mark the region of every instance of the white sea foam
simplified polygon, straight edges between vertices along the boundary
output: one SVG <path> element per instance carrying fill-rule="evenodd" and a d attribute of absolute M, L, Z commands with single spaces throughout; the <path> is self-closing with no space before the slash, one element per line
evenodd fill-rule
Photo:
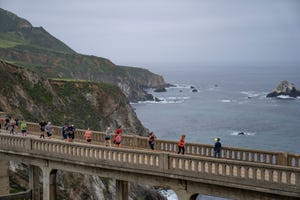
<path fill-rule="evenodd" d="M 262 94 L 255 91 L 241 91 L 243 92 L 239 92 L 246 95 L 249 97 L 257 97 L 261 95 Z"/>
<path fill-rule="evenodd" d="M 165 97 L 165 99 L 170 100 L 186 100 L 191 98 L 187 96 L 188 97 Z"/>
<path fill-rule="evenodd" d="M 253 136 L 257 134 L 253 132 L 251 132 L 237 131 L 235 131 L 231 133 L 231 135 L 236 136 Z M 238 134 L 240 133 L 243 132 L 244 134 L 245 135 Z"/>
<path fill-rule="evenodd" d="M 221 100 L 221 102 L 226 103 L 230 103 L 231 101 L 232 100 L 223 99 L 225 100 Z"/>
<path fill-rule="evenodd" d="M 166 190 L 164 189 L 160 189 L 159 192 L 160 194 L 167 198 L 167 200 L 178 200 L 178 198 L 176 194 L 173 190 L 168 189 Z"/>
<path fill-rule="evenodd" d="M 294 99 L 296 98 L 286 95 L 280 95 L 278 96 L 277 97 L 277 98 L 282 99 Z"/>
<path fill-rule="evenodd" d="M 191 98 L 187 96 L 185 97 L 155 97 L 159 99 L 159 101 L 139 101 L 138 103 L 141 104 L 171 104 L 178 103 L 182 103 L 186 100 Z M 136 103 L 132 103 L 132 104 L 136 104 Z"/>
<path fill-rule="evenodd" d="M 172 84 L 175 85 L 168 88 L 173 88 L 186 89 L 190 89 L 191 87 L 191 85 L 183 84 Z"/>

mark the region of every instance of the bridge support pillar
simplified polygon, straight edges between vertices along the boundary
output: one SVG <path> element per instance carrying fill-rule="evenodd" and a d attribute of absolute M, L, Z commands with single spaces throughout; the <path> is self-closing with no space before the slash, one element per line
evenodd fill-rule
<path fill-rule="evenodd" d="M 57 190 L 57 186 L 56 188 L 57 184 L 56 177 L 58 176 L 56 176 L 57 174 L 57 170 L 52 170 L 50 174 L 50 200 L 55 200 L 56 198 Z"/>
<path fill-rule="evenodd" d="M 116 180 L 116 200 L 128 200 L 128 194 L 129 196 L 128 189 L 129 191 L 128 187 L 129 189 L 128 185 L 128 181 Z"/>
<path fill-rule="evenodd" d="M 39 200 L 40 198 L 40 192 L 39 181 L 40 183 L 39 178 L 39 168 L 35 166 L 31 165 L 29 167 L 29 186 L 32 191 L 32 199 L 35 200 Z"/>
<path fill-rule="evenodd" d="M 1 185 L 0 190 L 0 195 L 6 195 L 10 193 L 9 186 L 9 162 L 5 160 L 0 160 L 0 187 Z"/>
<path fill-rule="evenodd" d="M 44 168 L 42 169 L 43 173 L 43 200 L 55 200 L 56 198 L 56 176 L 57 170 L 52 170 L 48 168 Z"/>

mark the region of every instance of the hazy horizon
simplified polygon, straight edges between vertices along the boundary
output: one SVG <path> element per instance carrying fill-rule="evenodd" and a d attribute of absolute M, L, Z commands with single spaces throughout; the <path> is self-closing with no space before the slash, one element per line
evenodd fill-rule
<path fill-rule="evenodd" d="M 85 2 L 74 0 L 61 1 L 57 0 L 47 2 L 35 0 L 0 0 L 0 7 L 14 13 L 20 17 L 25 19 L 37 27 L 42 26 L 51 34 L 79 53 L 107 58 L 119 65 L 144 67 L 148 69 L 162 67 L 181 66 L 187 64 L 204 67 L 215 66 L 280 66 L 289 65 L 298 66 L 300 62 L 300 11 L 300 1 L 294 0 L 260 0 L 246 1 L 230 0 L 226 1 L 192 0 L 188 1 L 172 0 L 139 1 L 135 0 L 123 1 L 118 0 L 108 1 L 102 0 L 98 1 L 92 0 Z"/>

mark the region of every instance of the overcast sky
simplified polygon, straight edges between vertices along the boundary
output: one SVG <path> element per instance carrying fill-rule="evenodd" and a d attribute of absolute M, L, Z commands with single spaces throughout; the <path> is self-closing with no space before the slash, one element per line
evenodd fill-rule
<path fill-rule="evenodd" d="M 33 26 L 42 26 L 51 34 L 65 43 L 79 53 L 105 57 L 120 65 L 148 65 L 175 63 L 179 64 L 186 63 L 196 63 L 204 65 L 253 64 L 257 65 L 300 64 L 300 0 L 170 0 L 53 0 L 49 1 L 33 0 L 0 0 L 0 7 L 6 9 L 31 22 Z"/>

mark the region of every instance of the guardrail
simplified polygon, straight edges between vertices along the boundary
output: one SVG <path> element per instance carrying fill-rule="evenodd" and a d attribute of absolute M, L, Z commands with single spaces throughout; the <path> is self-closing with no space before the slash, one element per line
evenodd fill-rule
<path fill-rule="evenodd" d="M 242 148 L 226 147 L 222 147 L 221 158 L 240 161 L 249 162 L 269 164 L 277 165 L 290 166 L 296 167 L 300 168 L 300 154 L 292 154 L 284 152 L 278 152 L 258 150 L 246 149 Z M 192 155 L 206 157 L 213 157 L 214 152 L 213 145 L 200 144 L 194 143 L 186 143 L 185 146 L 187 155 Z M 132 149 L 144 149 L 148 147 L 147 137 L 143 137 L 134 135 L 127 135 L 123 134 L 122 139 L 122 145 L 128 147 Z M 177 141 L 161 140 L 157 138 L 155 148 L 158 150 L 172 153 L 177 152 Z M 92 137 L 94 142 L 99 142 L 104 143 L 105 139 L 105 132 L 92 131 L 93 133 Z M 28 132 L 40 132 L 40 126 L 36 123 L 32 123 L 28 122 Z M 75 140 L 85 140 L 85 130 L 80 129 L 76 129 Z M 53 136 L 62 137 L 61 128 L 62 127 L 54 126 Z"/>
<path fill-rule="evenodd" d="M 76 143 L 67 143 L 62 141 L 48 140 L 42 140 L 29 137 L 5 135 L 0 135 L 0 150 L 6 152 L 14 154 L 37 156 L 50 160 L 62 159 L 66 162 L 84 162 L 87 167 L 90 163 L 94 166 L 100 163 L 109 167 L 113 166 L 119 169 L 126 170 L 130 169 L 140 173 L 147 171 L 153 173 L 155 172 L 172 177 L 176 177 L 180 176 L 187 180 L 201 178 L 208 180 L 219 181 L 223 183 L 228 182 L 236 184 L 241 184 L 251 187 L 266 188 L 274 190 L 275 189 L 296 194 L 300 197 L 300 169 L 295 167 L 273 165 L 260 163 L 243 162 L 224 159 L 210 158 L 199 156 L 170 154 L 166 152 L 158 152 L 146 151 L 139 149 L 113 148 L 96 145 L 92 145 Z"/>

